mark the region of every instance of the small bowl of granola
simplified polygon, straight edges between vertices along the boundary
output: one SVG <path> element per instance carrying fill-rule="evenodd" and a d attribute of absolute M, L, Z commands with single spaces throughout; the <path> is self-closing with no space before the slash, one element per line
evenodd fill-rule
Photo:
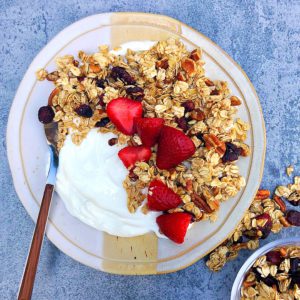
<path fill-rule="evenodd" d="M 269 243 L 258 250 L 250 256 L 241 268 L 234 282 L 231 294 L 231 300 L 235 300 L 240 299 L 244 300 L 249 299 L 300 299 L 300 237 L 293 238 L 282 239 Z"/>

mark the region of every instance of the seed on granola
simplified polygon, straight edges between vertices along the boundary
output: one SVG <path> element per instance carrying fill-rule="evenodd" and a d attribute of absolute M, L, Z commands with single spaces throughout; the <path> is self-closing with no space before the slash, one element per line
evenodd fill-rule
<path fill-rule="evenodd" d="M 195 106 L 194 102 L 190 100 L 187 101 L 183 103 L 182 102 L 182 107 L 186 108 L 185 109 L 185 112 L 190 112 L 194 110 Z"/>
<path fill-rule="evenodd" d="M 271 251 L 266 254 L 266 260 L 272 264 L 279 266 L 280 264 L 283 260 L 279 251 Z"/>
<path fill-rule="evenodd" d="M 105 79 L 97 79 L 96 82 L 96 86 L 103 89 L 105 88 L 107 84 L 107 80 Z"/>
<path fill-rule="evenodd" d="M 116 143 L 117 145 L 118 139 L 116 138 L 112 138 L 108 140 L 108 143 L 110 146 L 114 146 Z"/>
<path fill-rule="evenodd" d="M 118 67 L 113 67 L 111 71 L 111 75 L 114 80 L 120 79 L 122 81 L 126 84 L 134 85 L 135 84 L 135 80 L 133 78 L 123 67 L 120 67 L 116 66 Z"/>
<path fill-rule="evenodd" d="M 300 226 L 300 212 L 293 210 L 288 210 L 286 213 L 286 218 L 289 223 L 294 226 Z"/>
<path fill-rule="evenodd" d="M 223 154 L 222 161 L 223 163 L 230 162 L 237 160 L 238 160 L 238 158 L 241 154 L 241 148 L 240 148 L 233 144 L 229 142 L 226 142 L 226 150 L 224 156 Z"/>
<path fill-rule="evenodd" d="M 199 121 L 203 121 L 206 117 L 204 113 L 201 109 L 197 109 L 193 111 L 192 110 L 190 117 L 194 120 Z"/>
<path fill-rule="evenodd" d="M 175 118 L 177 125 L 178 123 L 178 127 L 182 129 L 185 133 L 187 131 L 189 127 L 188 128 L 188 123 L 185 117 L 177 118 L 176 116 L 176 120 Z"/>
<path fill-rule="evenodd" d="M 134 87 L 129 87 L 126 89 L 126 93 L 131 96 L 134 100 L 141 101 L 143 100 L 144 96 L 144 90 L 140 87 L 136 86 Z"/>
<path fill-rule="evenodd" d="M 89 105 L 85 104 L 81 104 L 80 106 L 75 109 L 75 112 L 80 116 L 87 118 L 89 118 L 93 116 L 93 111 L 91 107 Z"/>
<path fill-rule="evenodd" d="M 107 117 L 103 118 L 95 124 L 95 127 L 105 127 L 110 121 L 111 120 Z"/>
<path fill-rule="evenodd" d="M 51 123 L 53 121 L 55 114 L 51 106 L 47 105 L 49 106 L 44 106 L 40 107 L 39 111 L 38 112 L 38 118 L 41 123 L 46 124 Z"/>

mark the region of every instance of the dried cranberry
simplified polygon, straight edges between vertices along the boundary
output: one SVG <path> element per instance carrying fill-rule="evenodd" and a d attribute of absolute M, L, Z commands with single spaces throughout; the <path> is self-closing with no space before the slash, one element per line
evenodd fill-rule
<path fill-rule="evenodd" d="M 293 274 L 297 272 L 299 270 L 300 272 L 300 258 L 291 258 L 290 261 L 290 272 Z"/>
<path fill-rule="evenodd" d="M 219 95 L 219 90 L 215 89 L 211 91 L 210 95 Z"/>
<path fill-rule="evenodd" d="M 288 222 L 292 225 L 296 226 L 300 226 L 300 212 L 293 210 L 288 210 L 286 214 L 286 218 Z"/>
<path fill-rule="evenodd" d="M 110 146 L 114 146 L 116 143 L 117 145 L 118 139 L 116 138 L 112 138 L 108 140 L 108 143 Z"/>
<path fill-rule="evenodd" d="M 47 105 L 49 106 L 44 106 L 40 107 L 39 111 L 38 112 L 38 118 L 41 123 L 46 124 L 51 123 L 53 121 L 55 114 L 51 106 Z"/>
<path fill-rule="evenodd" d="M 77 80 L 80 82 L 81 82 L 86 78 L 84 76 L 80 76 L 76 78 L 78 79 Z"/>
<path fill-rule="evenodd" d="M 276 287 L 277 283 L 276 279 L 269 275 L 270 276 L 265 277 L 267 278 L 261 277 L 260 280 L 261 281 L 263 282 L 270 287 L 272 287 L 274 284 Z"/>
<path fill-rule="evenodd" d="M 111 74 L 112 78 L 116 80 L 119 79 L 125 83 L 126 84 L 134 85 L 135 84 L 135 80 L 133 78 L 125 69 L 126 68 L 120 67 L 113 67 L 111 71 Z"/>
<path fill-rule="evenodd" d="M 189 100 L 187 101 L 183 103 L 182 102 L 182 107 L 186 108 L 185 109 L 185 112 L 190 112 L 195 109 L 195 105 L 193 101 Z"/>
<path fill-rule="evenodd" d="M 132 97 L 134 99 L 138 101 L 142 101 L 144 97 L 144 90 L 140 87 L 136 86 L 134 87 L 129 87 L 126 89 L 126 93 Z"/>
<path fill-rule="evenodd" d="M 83 104 L 81 105 L 75 109 L 75 112 L 80 116 L 88 118 L 92 117 L 93 113 L 93 112 L 92 108 L 88 105 L 87 104 Z"/>
<path fill-rule="evenodd" d="M 280 264 L 283 260 L 279 251 L 271 251 L 267 253 L 266 256 L 267 261 L 271 263 L 271 264 L 280 265 Z"/>
<path fill-rule="evenodd" d="M 226 149 L 225 153 L 222 158 L 222 161 L 223 163 L 230 162 L 237 160 L 240 155 L 241 155 L 242 151 L 242 149 L 233 144 L 229 142 L 226 142 Z"/>
<path fill-rule="evenodd" d="M 105 127 L 110 121 L 111 120 L 107 117 L 103 118 L 94 125 L 97 127 Z"/>
<path fill-rule="evenodd" d="M 188 129 L 188 125 L 187 121 L 185 117 L 180 117 L 182 118 L 176 118 L 176 123 L 177 123 L 179 128 L 181 128 L 185 133 Z"/>
<path fill-rule="evenodd" d="M 256 217 L 256 218 L 257 221 L 261 220 L 265 220 L 265 221 L 264 225 L 260 226 L 258 224 L 258 228 L 262 233 L 262 234 L 261 238 L 263 239 L 267 238 L 271 231 L 273 223 L 272 222 L 270 215 L 268 213 L 264 213 Z"/>
<path fill-rule="evenodd" d="M 96 82 L 96 86 L 103 89 L 105 88 L 105 84 L 107 83 L 107 80 L 103 79 L 97 79 Z"/>

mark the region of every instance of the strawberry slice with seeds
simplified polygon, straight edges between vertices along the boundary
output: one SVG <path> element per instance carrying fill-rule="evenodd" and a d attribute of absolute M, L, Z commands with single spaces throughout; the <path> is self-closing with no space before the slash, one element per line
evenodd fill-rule
<path fill-rule="evenodd" d="M 176 243 L 180 244 L 184 242 L 184 239 L 189 225 L 191 221 L 192 217 L 190 214 L 182 212 L 177 212 L 169 214 L 164 214 L 157 217 L 156 221 L 158 225 L 161 232 L 168 237 L 168 238 Z"/>
<path fill-rule="evenodd" d="M 107 106 L 107 114 L 109 118 L 119 131 L 126 135 L 132 135 L 134 132 L 134 117 L 142 117 L 142 103 L 131 99 L 125 98 L 117 98 L 110 101 Z"/>
<path fill-rule="evenodd" d="M 182 203 L 181 197 L 177 194 L 160 180 L 155 179 L 150 183 L 149 188 L 148 197 L 147 195 L 148 203 L 148 207 L 150 210 L 159 211 L 163 211 L 175 208 Z"/>
<path fill-rule="evenodd" d="M 122 161 L 125 167 L 129 169 L 133 167 L 137 161 L 147 161 L 150 159 L 151 155 L 151 150 L 149 147 L 141 146 L 127 146 L 119 151 L 118 154 L 119 157 Z"/>
<path fill-rule="evenodd" d="M 196 149 L 194 144 L 192 140 L 181 131 L 175 128 L 167 126 L 163 126 L 160 135 L 158 143 L 157 155 L 156 164 L 159 169 L 170 169 L 177 166 L 179 164 L 190 157 L 194 154 Z"/>
<path fill-rule="evenodd" d="M 164 123 L 164 119 L 160 118 L 135 118 L 134 123 L 135 121 L 135 126 L 137 134 L 138 134 L 142 141 L 143 145 L 150 147 L 154 146 L 158 140 L 160 133 Z"/>

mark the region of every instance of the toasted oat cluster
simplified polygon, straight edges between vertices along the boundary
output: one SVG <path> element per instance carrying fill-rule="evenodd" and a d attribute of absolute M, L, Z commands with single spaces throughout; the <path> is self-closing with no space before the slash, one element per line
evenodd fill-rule
<path fill-rule="evenodd" d="M 297 191 L 299 192 L 299 177 L 295 176 L 295 183 L 287 186 L 289 187 L 278 186 L 272 199 L 270 196 L 270 190 L 259 190 L 249 209 L 247 211 L 244 217 L 235 230 L 232 236 L 220 246 L 210 253 L 209 258 L 206 264 L 211 271 L 220 271 L 228 261 L 236 258 L 241 249 L 248 249 L 253 250 L 259 247 L 259 239 L 266 239 L 271 232 L 277 233 L 285 227 L 296 226 L 300 226 L 300 212 L 292 209 L 287 209 L 286 205 L 282 197 L 288 198 L 291 194 Z M 299 205 L 300 201 L 296 201 L 293 205 Z"/>
<path fill-rule="evenodd" d="M 120 132 L 108 117 L 106 107 L 114 98 L 125 97 L 142 103 L 144 118 L 162 118 L 165 125 L 178 129 L 193 141 L 196 150 L 192 156 L 172 169 L 162 170 L 156 166 L 156 146 L 154 146 L 150 160 L 136 163 L 123 183 L 128 195 L 128 210 L 133 213 L 141 206 L 146 196 L 142 191 L 153 179 L 159 179 L 181 197 L 182 205 L 167 212 L 191 212 L 194 222 L 205 219 L 216 220 L 220 203 L 236 195 L 245 184 L 245 179 L 240 175 L 238 167 L 235 163 L 239 156 L 247 156 L 251 153 L 249 147 L 245 142 L 249 125 L 240 119 L 236 119 L 237 107 L 242 102 L 238 97 L 232 96 L 226 82 L 206 78 L 201 49 L 196 49 L 190 53 L 179 40 L 170 39 L 156 43 L 150 50 L 136 52 L 129 49 L 124 57 L 112 54 L 107 46 L 100 46 L 98 53 L 88 54 L 80 50 L 77 61 L 71 54 L 56 59 L 57 69 L 50 73 L 42 69 L 37 72 L 38 79 L 52 81 L 56 86 L 49 97 L 48 104 L 55 112 L 54 119 L 59 124 L 59 148 L 62 147 L 67 134 L 71 134 L 73 143 L 80 144 L 90 130 L 97 126 L 102 133 L 113 132 L 117 137 L 116 143 L 137 146 L 143 143 L 137 134 L 129 136 Z M 40 121 L 51 118 L 45 108 L 46 117 L 41 114 Z M 142 209 L 146 214 L 148 209 L 146 204 Z"/>
<path fill-rule="evenodd" d="M 266 299 L 270 300 L 283 299 L 289 300 L 300 299 L 300 246 L 288 246 L 275 249 L 262 256 L 257 259 L 249 271 L 244 280 L 241 291 L 241 300 L 253 300 Z"/>

